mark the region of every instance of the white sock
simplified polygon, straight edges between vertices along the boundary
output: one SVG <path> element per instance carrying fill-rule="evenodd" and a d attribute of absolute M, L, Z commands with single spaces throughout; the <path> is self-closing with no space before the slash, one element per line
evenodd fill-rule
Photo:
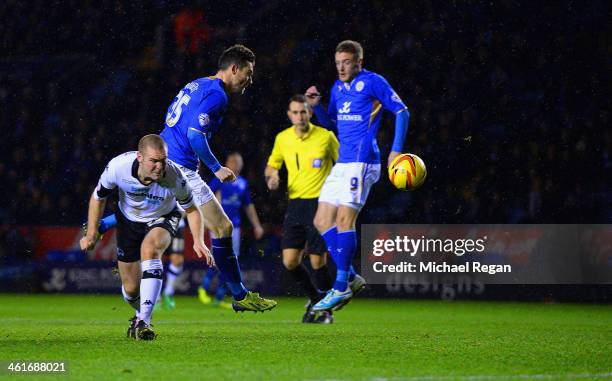
<path fill-rule="evenodd" d="M 121 290 L 125 301 L 133 308 L 138 312 L 140 307 L 140 295 L 137 295 L 133 297 L 127 294 L 122 284 Z"/>
<path fill-rule="evenodd" d="M 156 302 L 162 286 L 163 270 L 162 260 L 158 259 L 141 261 L 142 278 L 140 285 L 140 310 L 138 314 L 138 319 L 143 320 L 148 324 L 150 324 L 153 309 Z"/>
<path fill-rule="evenodd" d="M 177 278 L 182 271 L 183 267 L 179 267 L 175 266 L 171 263 L 168 267 L 168 270 L 166 274 L 166 283 L 164 289 L 164 295 L 173 296 L 175 292 L 174 285 Z"/>

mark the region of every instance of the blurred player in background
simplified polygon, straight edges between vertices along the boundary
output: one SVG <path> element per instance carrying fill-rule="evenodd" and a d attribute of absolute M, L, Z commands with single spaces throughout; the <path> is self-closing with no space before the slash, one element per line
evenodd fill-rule
<path fill-rule="evenodd" d="M 338 157 L 338 141 L 333 133 L 310 122 L 311 111 L 304 95 L 296 95 L 290 98 L 287 114 L 293 125 L 278 133 L 265 170 L 266 183 L 270 190 L 277 190 L 280 182 L 279 171 L 284 163 L 288 174 L 288 191 L 289 201 L 283 226 L 282 249 L 283 265 L 291 276 L 307 294 L 309 299 L 303 319 L 305 323 L 313 322 L 330 323 L 334 320 L 330 312 L 324 310 L 318 318 L 311 308 L 323 298 L 325 292 L 331 288 L 331 280 L 326 263 L 327 246 L 314 226 L 313 221 L 317 207 L 317 201 L 324 181 Z M 302 260 L 304 254 L 309 255 L 311 264 L 318 288 L 314 284 Z"/>
<path fill-rule="evenodd" d="M 212 236 L 212 253 L 217 266 L 227 283 L 234 300 L 232 304 L 235 311 L 261 311 L 270 310 L 276 306 L 276 301 L 260 297 L 258 293 L 248 291 L 243 284 L 237 257 L 232 248 L 233 225 L 208 186 L 197 173 L 200 160 L 211 170 L 220 182 L 232 182 L 237 178 L 229 168 L 221 166 L 209 147 L 208 140 L 220 126 L 228 106 L 230 93 L 243 94 L 252 81 L 255 61 L 254 52 L 242 45 L 234 45 L 223 52 L 218 61 L 218 70 L 216 75 L 197 79 L 187 84 L 178 94 L 168 109 L 164 128 L 160 135 L 168 145 L 168 155 L 171 160 L 178 164 L 187 177 L 189 184 L 193 190 L 195 202 L 202 207 L 206 225 L 210 229 Z M 104 226 L 113 226 L 105 221 Z"/>
<path fill-rule="evenodd" d="M 234 227 L 232 237 L 233 250 L 238 257 L 240 254 L 241 232 L 241 211 L 243 209 L 253 228 L 255 240 L 260 240 L 264 233 L 263 228 L 259 220 L 255 207 L 251 200 L 248 182 L 245 178 L 240 176 L 244 163 L 241 154 L 237 152 L 233 152 L 227 157 L 225 165 L 236 175 L 236 181 L 223 183 L 217 179 L 213 179 L 208 186 L 220 202 L 223 209 L 231 221 Z M 198 295 L 201 302 L 205 304 L 211 303 L 215 306 L 228 307 L 222 300 L 225 296 L 227 288 L 225 283 L 220 276 L 214 300 L 207 294 L 212 293 L 212 283 L 218 271 L 214 268 L 210 268 L 203 278 L 201 287 L 198 288 Z"/>
<path fill-rule="evenodd" d="M 174 298 L 176 281 L 182 272 L 184 263 L 184 246 L 185 248 L 184 231 L 186 226 L 185 221 L 185 215 L 183 214 L 179 222 L 176 236 L 173 238 L 171 243 L 164 254 L 168 255 L 169 261 L 166 271 L 166 278 L 162 294 L 162 304 L 164 309 L 171 310 L 176 309 L 176 304 Z"/>
<path fill-rule="evenodd" d="M 320 103 L 321 97 L 316 87 L 311 86 L 305 94 L 320 124 L 337 132 L 340 143 L 338 161 L 327 178 L 322 188 L 314 223 L 324 239 L 337 267 L 337 273 L 333 287 L 322 300 L 313 307 L 314 311 L 329 310 L 337 310 L 349 302 L 353 295 L 365 286 L 365 280 L 354 272 L 352 264 L 357 244 L 355 225 L 359 212 L 365 203 L 372 185 L 379 180 L 381 168 L 380 153 L 377 144 L 376 135 L 381 118 L 383 108 L 395 114 L 395 134 L 392 149 L 387 160 L 387 165 L 402 151 L 408 127 L 409 115 L 408 109 L 397 94 L 383 77 L 373 72 L 363 69 L 363 48 L 358 42 L 347 40 L 337 44 L 335 55 L 335 63 L 339 79 L 332 85 L 327 112 Z"/>
<path fill-rule="evenodd" d="M 203 240 L 203 220 L 200 208 L 194 202 L 193 193 L 184 175 L 176 164 L 167 159 L 167 145 L 159 135 L 147 135 L 140 140 L 137 152 L 127 152 L 112 159 L 106 167 L 90 199 L 88 214 L 88 226 L 97 226 L 104 211 L 107 198 L 116 187 L 119 192 L 119 211 L 116 215 L 117 221 L 117 258 L 124 299 L 134 308 L 136 314 L 130 321 L 128 337 L 152 341 L 156 336 L 151 327 L 152 313 L 162 286 L 163 269 L 161 257 L 175 235 L 181 215 L 176 200 L 186 212 L 194 239 L 194 249 L 197 255 L 206 259 L 208 265 L 212 265 L 213 260 Z M 92 228 L 80 241 L 81 250 L 92 250 L 97 242 L 97 232 Z"/>

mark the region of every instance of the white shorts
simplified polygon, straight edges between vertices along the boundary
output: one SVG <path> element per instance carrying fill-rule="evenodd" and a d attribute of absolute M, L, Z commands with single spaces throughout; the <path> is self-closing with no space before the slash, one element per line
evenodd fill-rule
<path fill-rule="evenodd" d="M 328 203 L 336 206 L 343 205 L 359 210 L 363 207 L 367 198 L 372 185 L 376 183 L 380 178 L 381 168 L 381 164 L 371 164 L 355 162 L 353 163 L 336 163 L 325 181 L 320 194 L 318 201 Z"/>
<path fill-rule="evenodd" d="M 192 191 L 193 195 L 194 202 L 198 205 L 202 205 L 210 201 L 214 197 L 213 193 L 197 172 L 182 166 L 178 166 L 185 175 L 188 183 Z"/>

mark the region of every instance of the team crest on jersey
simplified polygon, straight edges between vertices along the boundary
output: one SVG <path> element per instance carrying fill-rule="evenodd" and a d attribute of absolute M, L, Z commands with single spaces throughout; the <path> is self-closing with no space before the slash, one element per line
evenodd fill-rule
<path fill-rule="evenodd" d="M 314 168 L 321 168 L 322 164 L 322 159 L 318 158 L 314 158 L 316 159 L 313 159 L 312 166 Z"/>
<path fill-rule="evenodd" d="M 209 124 L 210 120 L 209 115 L 205 113 L 201 113 L 198 117 L 200 126 L 204 127 L 205 126 Z"/>
<path fill-rule="evenodd" d="M 358 81 L 360 82 L 357 82 L 355 87 L 358 92 L 362 91 L 364 87 L 364 82 L 362 81 Z"/>
<path fill-rule="evenodd" d="M 394 101 L 398 103 L 402 103 L 402 100 L 401 99 L 396 92 L 393 92 L 393 94 L 391 98 Z"/>

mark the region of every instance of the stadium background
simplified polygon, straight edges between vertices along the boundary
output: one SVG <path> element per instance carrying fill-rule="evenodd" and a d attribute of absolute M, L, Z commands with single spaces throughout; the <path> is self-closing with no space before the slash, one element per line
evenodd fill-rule
<path fill-rule="evenodd" d="M 334 78 L 333 53 L 336 42 L 349 37 L 363 43 L 365 50 L 365 68 L 384 74 L 407 104 L 412 116 L 405 150 L 421 155 L 429 167 L 427 183 L 419 192 L 403 193 L 394 190 L 384 178 L 376 185 L 361 216 L 360 223 L 609 223 L 612 219 L 610 98 L 604 95 L 608 87 L 611 43 L 603 1 L 546 5 L 469 1 L 464 3 L 381 1 L 343 5 L 324 1 L 312 6 L 275 1 L 232 2 L 196 2 L 194 6 L 171 2 L 42 2 L 7 1 L 0 5 L 1 23 L 0 95 L 2 135 L 0 147 L 0 260 L 2 289 L 41 291 L 49 281 L 48 264 L 105 269 L 80 273 L 81 280 L 98 283 L 109 262 L 92 262 L 70 249 L 77 228 L 85 218 L 88 197 L 109 158 L 134 148 L 141 135 L 159 132 L 169 103 L 183 85 L 194 78 L 214 74 L 217 55 L 226 47 L 240 41 L 253 49 L 257 56 L 254 85 L 232 102 L 223 128 L 212 140 L 213 150 L 221 160 L 230 151 L 240 151 L 246 160 L 243 175 L 249 180 L 255 204 L 268 233 L 259 244 L 246 237 L 244 262 L 267 263 L 281 280 L 274 293 L 291 293 L 277 261 L 278 234 L 286 202 L 284 192 L 269 193 L 261 176 L 276 133 L 287 127 L 286 99 L 315 83 L 326 95 Z M 564 298 L 583 300 L 609 298 L 609 288 L 490 288 L 489 297 Z M 389 152 L 394 122 L 387 114 L 378 134 L 382 153 Z M 64 241 L 56 250 L 40 250 L 41 235 Z M 420 296 L 442 295 L 442 291 L 431 289 Z M 262 260 L 257 256 L 261 249 L 267 253 Z"/>

